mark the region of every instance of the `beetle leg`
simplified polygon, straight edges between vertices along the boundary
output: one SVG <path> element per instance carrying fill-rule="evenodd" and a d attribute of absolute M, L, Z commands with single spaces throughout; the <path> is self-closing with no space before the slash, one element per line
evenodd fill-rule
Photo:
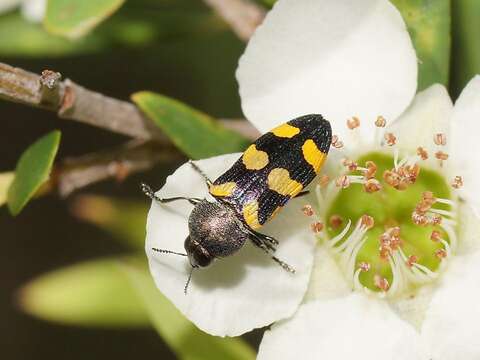
<path fill-rule="evenodd" d="M 189 163 L 196 172 L 197 172 L 204 178 L 206 182 L 209 187 L 213 184 L 212 182 L 204 172 L 191 160 L 189 160 Z"/>
<path fill-rule="evenodd" d="M 267 246 L 267 244 L 260 239 L 252 235 L 250 238 L 253 244 L 264 251 L 266 254 L 270 255 L 271 259 L 281 266 L 284 270 L 289 271 L 287 272 L 295 273 L 295 269 L 286 263 L 279 259 L 270 252 L 272 252 L 271 248 Z"/>
<path fill-rule="evenodd" d="M 275 246 L 279 244 L 278 240 L 277 240 L 274 238 L 269 236 L 255 231 L 251 229 L 249 229 L 250 233 L 255 236 L 262 239 L 262 240 L 266 241 Z"/>
<path fill-rule="evenodd" d="M 141 188 L 145 195 L 151 199 L 157 201 L 161 203 L 167 203 L 178 200 L 185 200 L 189 202 L 193 205 L 195 205 L 202 201 L 201 199 L 197 198 L 175 197 L 171 198 L 161 198 L 157 196 L 151 188 L 151 187 L 144 183 L 141 183 Z"/>
<path fill-rule="evenodd" d="M 252 230 L 250 230 L 250 237 L 255 243 L 255 241 L 261 244 L 266 248 L 269 250 L 267 251 L 275 252 L 277 243 L 273 243 L 269 240 L 264 237 L 266 236 L 260 233 L 256 232 Z M 271 238 L 269 238 L 273 240 L 275 239 Z"/>
<path fill-rule="evenodd" d="M 271 256 L 272 260 L 273 260 L 279 264 L 283 269 L 291 273 L 295 273 L 296 272 L 295 269 L 288 264 L 286 263 L 274 256 Z"/>

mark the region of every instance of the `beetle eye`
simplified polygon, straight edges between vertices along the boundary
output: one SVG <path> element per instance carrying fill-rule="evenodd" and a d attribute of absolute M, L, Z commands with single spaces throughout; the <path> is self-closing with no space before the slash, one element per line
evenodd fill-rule
<path fill-rule="evenodd" d="M 213 258 L 198 242 L 194 240 L 189 236 L 185 239 L 184 245 L 185 249 L 188 255 L 189 260 L 192 267 L 206 267 L 212 262 Z"/>
<path fill-rule="evenodd" d="M 200 267 L 204 267 L 208 266 L 212 262 L 213 258 L 202 250 L 203 249 L 199 248 L 193 253 L 193 257 L 195 260 L 196 264 Z"/>

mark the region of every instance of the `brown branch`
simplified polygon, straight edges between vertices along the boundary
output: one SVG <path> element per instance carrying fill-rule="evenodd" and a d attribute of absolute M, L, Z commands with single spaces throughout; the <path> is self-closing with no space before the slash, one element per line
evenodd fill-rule
<path fill-rule="evenodd" d="M 43 72 L 42 76 L 17 68 L 12 67 L 6 64 L 0 63 L 0 98 L 57 112 L 59 117 L 77 121 L 136 138 L 161 140 L 165 142 L 166 138 L 149 120 L 145 118 L 136 106 L 131 103 L 115 99 L 87 89 L 76 84 L 70 80 L 60 81 L 60 74 L 47 70 Z M 59 74 L 54 76 L 51 74 Z"/>
<path fill-rule="evenodd" d="M 121 180 L 128 174 L 152 168 L 156 163 L 181 159 L 182 155 L 175 149 L 167 137 L 148 119 L 140 111 L 134 104 L 109 97 L 82 87 L 67 79 L 63 82 L 59 73 L 48 70 L 43 71 L 41 76 L 0 62 L 0 98 L 11 101 L 56 112 L 59 117 L 80 122 L 132 137 L 136 139 L 116 149 L 88 155 L 74 159 L 68 159 L 55 166 L 51 180 L 40 192 L 56 190 L 64 197 L 78 189 L 103 180 L 114 178 Z M 237 131 L 250 139 L 258 138 L 259 132 L 245 120 L 237 119 L 235 120 L 220 120 L 224 126 Z"/>
<path fill-rule="evenodd" d="M 133 173 L 149 169 L 160 162 L 175 161 L 182 159 L 182 155 L 171 146 L 166 147 L 154 142 L 150 141 L 133 140 L 117 148 L 102 152 L 85 155 L 77 158 L 68 158 L 56 165 L 52 173 L 51 180 L 45 190 L 52 190 L 57 189 L 60 195 L 64 198 L 76 190 L 101 181 L 109 179 L 114 179 L 118 181 L 122 181 L 129 175 Z"/>
<path fill-rule="evenodd" d="M 233 31 L 241 40 L 246 41 L 250 39 L 256 28 L 264 19 L 266 12 L 264 9 L 250 0 L 204 0 L 205 3 L 213 9 L 228 24 L 229 24 Z"/>
<path fill-rule="evenodd" d="M 85 88 L 68 79 L 60 82 L 61 74 L 48 70 L 43 71 L 41 76 L 0 62 L 0 98 L 11 101 L 56 112 L 59 117 L 76 121 L 101 128 L 135 138 L 146 140 L 153 140 L 162 144 L 169 144 L 167 137 L 148 119 L 142 113 L 133 103 L 116 99 Z M 247 121 L 239 121 L 221 120 L 222 124 L 229 128 L 233 128 L 253 139 L 258 133 Z"/>

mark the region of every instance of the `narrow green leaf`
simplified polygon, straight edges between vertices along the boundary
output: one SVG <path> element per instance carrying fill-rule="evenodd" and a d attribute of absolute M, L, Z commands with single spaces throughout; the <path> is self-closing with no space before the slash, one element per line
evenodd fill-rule
<path fill-rule="evenodd" d="M 132 284 L 137 291 L 151 317 L 152 323 L 159 334 L 177 355 L 181 360 L 247 360 L 255 358 L 255 353 L 248 345 L 239 338 L 222 338 L 209 335 L 201 331 L 185 318 L 158 290 L 155 286 L 148 271 L 133 264 L 125 264 L 123 267 Z"/>
<path fill-rule="evenodd" d="M 175 144 L 178 147 L 188 156 L 193 159 L 204 158 L 226 153 L 230 153 L 244 150 L 250 141 L 239 134 L 226 128 L 209 116 L 178 101 L 155 93 L 145 91 L 133 94 L 132 99 L 149 118 L 168 135 Z"/>
<path fill-rule="evenodd" d="M 72 207 L 72 211 L 73 215 L 82 220 L 97 226 L 109 233 L 114 237 L 136 250 L 143 250 L 145 245 L 145 231 L 147 214 L 150 201 L 145 201 L 124 200 L 94 195 L 81 195 L 76 197 Z"/>
<path fill-rule="evenodd" d="M 59 131 L 53 131 L 38 140 L 24 151 L 17 164 L 15 172 L 15 177 L 9 189 L 7 199 L 8 206 L 11 214 L 15 216 L 20 212 L 40 187 L 44 183 L 48 180 L 51 169 L 59 146 L 61 134 Z"/>
<path fill-rule="evenodd" d="M 392 3 L 397 6 L 405 21 L 416 50 L 419 63 L 419 67 L 418 90 L 422 90 L 435 83 L 440 83 L 448 86 L 449 74 L 450 48 L 451 44 L 450 30 L 451 26 L 450 0 L 392 0 Z"/>
<path fill-rule="evenodd" d="M 59 35 L 71 38 L 77 38 L 83 36 L 121 7 L 126 0 L 96 0 L 92 1 L 78 0 L 49 0 L 46 13 L 44 20 L 44 25 L 47 31 L 53 34 Z"/>
<path fill-rule="evenodd" d="M 3 172 L 5 173 L 0 173 L 0 206 L 1 206 L 6 203 L 7 199 L 8 190 L 14 178 L 14 172 Z"/>
<path fill-rule="evenodd" d="M 452 26 L 453 41 L 452 76 L 451 75 L 452 83 L 453 95 L 458 96 L 467 83 L 471 80 L 473 76 L 480 73 L 480 1 L 476 0 L 454 0 L 452 3 L 452 14 L 453 28 Z"/>
<path fill-rule="evenodd" d="M 57 270 L 35 279 L 22 288 L 19 294 L 19 304 L 24 311 L 39 318 L 57 323 L 81 326 L 110 327 L 146 327 L 150 325 L 149 318 L 143 306 L 123 271 L 118 265 L 118 259 L 104 259 L 82 263 Z"/>

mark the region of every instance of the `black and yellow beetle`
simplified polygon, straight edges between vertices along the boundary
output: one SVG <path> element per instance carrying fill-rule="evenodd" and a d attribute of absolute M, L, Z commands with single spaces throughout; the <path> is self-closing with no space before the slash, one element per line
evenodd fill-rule
<path fill-rule="evenodd" d="M 142 189 L 147 196 L 162 203 L 178 200 L 188 200 L 194 207 L 189 218 L 189 234 L 184 243 L 186 254 L 178 253 L 153 247 L 153 251 L 188 256 L 192 268 L 207 267 L 214 259 L 230 256 L 241 248 L 248 240 L 268 254 L 287 271 L 294 272 L 293 268 L 273 255 L 278 244 L 276 239 L 257 232 L 259 228 L 276 215 L 290 199 L 306 193 L 304 189 L 318 174 L 328 154 L 332 137 L 330 123 L 320 115 L 313 114 L 297 118 L 275 128 L 257 139 L 230 168 L 213 182 L 191 161 L 192 167 L 204 177 L 210 193 L 217 201 L 211 202 L 205 199 L 178 197 L 162 199 L 156 196 L 148 185 L 142 184 Z M 190 277 L 185 288 L 186 292 Z"/>

